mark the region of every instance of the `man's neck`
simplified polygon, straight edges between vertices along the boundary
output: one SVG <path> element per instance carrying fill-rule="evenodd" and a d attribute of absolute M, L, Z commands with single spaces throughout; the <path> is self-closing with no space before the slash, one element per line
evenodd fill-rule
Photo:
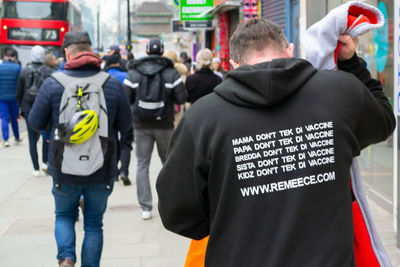
<path fill-rule="evenodd" d="M 287 58 L 287 55 L 283 53 L 266 53 L 263 51 L 256 51 L 252 56 L 247 62 L 246 64 L 251 65 L 259 64 L 260 63 L 272 61 L 272 60 L 282 58 Z"/>

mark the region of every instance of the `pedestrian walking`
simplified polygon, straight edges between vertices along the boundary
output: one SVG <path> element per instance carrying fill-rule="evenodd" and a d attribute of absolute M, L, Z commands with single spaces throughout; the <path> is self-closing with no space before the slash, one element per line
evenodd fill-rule
<path fill-rule="evenodd" d="M 162 42 L 159 38 L 152 38 L 147 45 L 146 50 L 148 56 L 135 61 L 128 73 L 128 77 L 124 82 L 128 98 L 133 106 L 133 125 L 134 129 L 136 146 L 137 168 L 136 181 L 138 198 L 142 211 L 141 217 L 146 220 L 152 218 L 152 196 L 149 178 L 149 166 L 154 144 L 156 142 L 158 153 L 163 164 L 164 163 L 169 142 L 173 132 L 174 126 L 174 104 L 183 104 L 187 98 L 187 94 L 181 78 L 179 74 L 176 70 L 172 61 L 161 56 L 164 50 Z"/>
<path fill-rule="evenodd" d="M 131 126 L 128 130 L 123 132 L 119 132 L 117 140 L 117 162 L 120 162 L 119 177 L 125 186 L 131 185 L 131 180 L 129 179 L 129 175 L 130 155 L 132 150 L 133 134 L 133 127 Z M 116 78 L 120 81 L 122 85 L 127 76 L 127 72 L 124 72 L 121 68 L 121 64 L 120 57 L 115 54 L 107 57 L 105 68 L 108 73 L 112 76 Z M 116 179 L 118 182 L 118 175 Z"/>
<path fill-rule="evenodd" d="M 195 73 L 187 77 L 186 83 L 185 85 L 187 89 L 188 93 L 188 101 L 192 104 L 202 97 L 211 93 L 215 90 L 213 89 L 222 82 L 222 78 L 215 74 L 211 68 L 212 58 L 212 52 L 208 49 L 204 49 L 199 51 L 196 57 L 197 61 L 197 69 Z"/>
<path fill-rule="evenodd" d="M 120 56 L 115 54 L 113 54 L 106 59 L 105 70 L 112 76 L 116 78 L 123 84 L 123 82 L 126 78 L 127 76 L 127 72 L 122 69 L 121 66 Z"/>
<path fill-rule="evenodd" d="M 46 54 L 45 57 L 44 63 L 54 71 L 57 70 L 57 66 L 56 68 L 57 63 L 57 59 L 55 55 L 54 56 L 53 52 L 50 52 Z"/>
<path fill-rule="evenodd" d="M 173 61 L 175 69 L 178 71 L 181 76 L 183 80 L 183 83 L 185 83 L 187 77 L 188 71 L 188 69 L 184 63 L 179 62 L 178 57 L 176 53 L 172 51 L 169 51 L 164 54 L 164 57 L 168 58 Z"/>
<path fill-rule="evenodd" d="M 176 69 L 181 76 L 182 78 L 183 83 L 185 84 L 188 73 L 188 70 L 185 64 L 179 62 L 178 57 L 176 53 L 172 51 L 167 51 L 169 52 L 164 53 L 164 57 L 168 58 L 173 61 L 175 69 Z M 179 122 L 182 117 L 186 107 L 185 108 L 186 103 L 182 105 L 175 105 L 174 125 L 176 126 Z"/>
<path fill-rule="evenodd" d="M 227 73 L 227 72 L 221 65 L 221 59 L 217 57 L 216 57 L 212 59 L 212 68 L 215 74 L 222 78 L 223 80 Z"/>
<path fill-rule="evenodd" d="M 112 45 L 107 55 L 110 56 L 114 55 L 119 57 L 119 59 L 121 64 L 120 68 L 124 71 L 126 72 L 127 70 L 127 66 L 128 60 L 127 60 L 123 58 L 122 57 L 120 53 L 120 49 L 118 45 Z"/>
<path fill-rule="evenodd" d="M 52 69 L 44 64 L 45 60 L 45 49 L 41 46 L 36 46 L 32 47 L 30 57 L 31 61 L 26 68 L 23 68 L 19 76 L 16 97 L 20 110 L 21 116 L 25 119 L 27 127 L 29 144 L 29 150 L 34 170 L 32 175 L 36 177 L 41 176 L 39 165 L 37 147 L 37 143 L 39 139 L 40 133 L 32 129 L 29 123 L 28 118 L 31 109 L 41 86 L 45 79 L 52 74 Z M 48 152 L 50 139 L 49 132 L 50 125 L 49 125 L 42 136 L 43 137 L 42 144 L 42 170 L 47 173 L 48 165 Z"/>
<path fill-rule="evenodd" d="M 17 54 L 15 50 L 11 49 L 6 52 L 0 65 L 0 113 L 3 144 L 4 147 L 10 147 L 9 138 L 9 121 L 11 121 L 12 130 L 14 135 L 16 144 L 20 143 L 23 140 L 20 137 L 19 131 L 18 120 L 19 110 L 16 98 L 16 90 L 18 78 L 21 70 L 20 66 L 17 62 Z"/>
<path fill-rule="evenodd" d="M 189 72 L 190 72 L 190 71 L 192 67 L 192 58 L 189 56 L 188 56 L 187 52 L 184 51 L 180 53 L 180 57 L 179 58 L 180 62 L 186 66 Z"/>
<path fill-rule="evenodd" d="M 365 63 L 355 52 L 358 43 L 347 34 L 340 38 L 341 44 L 338 54 L 338 68 L 343 71 L 318 71 L 306 60 L 293 58 L 294 45 L 288 43 L 278 25 L 265 19 L 251 19 L 238 26 L 230 41 L 231 64 L 234 68 L 214 92 L 196 102 L 185 114 L 172 139 L 167 159 L 161 171 L 156 184 L 159 200 L 159 210 L 164 226 L 175 233 L 194 239 L 199 240 L 209 235 L 204 266 L 355 266 L 351 185 L 349 181 L 351 161 L 368 145 L 385 140 L 394 130 L 395 120 L 390 103 L 383 93 L 381 83 L 371 77 Z"/>
<path fill-rule="evenodd" d="M 58 251 L 57 258 L 61 267 L 72 267 L 76 261 L 75 244 L 75 222 L 78 215 L 79 201 L 82 195 L 85 201 L 83 210 L 85 235 L 83 241 L 81 258 L 82 266 L 99 266 L 103 244 L 103 217 L 107 204 L 107 200 L 113 189 L 113 179 L 117 174 L 115 147 L 116 131 L 126 131 L 131 125 L 130 108 L 119 80 L 100 70 L 101 59 L 93 53 L 89 36 L 87 32 L 73 31 L 65 34 L 63 49 L 67 60 L 64 71 L 55 73 L 44 81 L 29 115 L 29 122 L 31 127 L 36 130 L 44 129 L 50 121 L 52 125 L 52 137 L 49 154 L 49 172 L 53 178 L 53 187 L 52 191 L 55 201 L 55 235 Z"/>

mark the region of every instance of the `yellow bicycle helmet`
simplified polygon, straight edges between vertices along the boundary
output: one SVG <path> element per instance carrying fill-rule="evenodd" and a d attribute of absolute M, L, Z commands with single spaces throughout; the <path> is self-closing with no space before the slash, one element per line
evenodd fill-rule
<path fill-rule="evenodd" d="M 62 141 L 68 144 L 80 144 L 85 142 L 91 138 L 94 134 L 98 128 L 98 117 L 96 113 L 92 110 L 84 110 L 74 114 L 70 122 L 65 125 L 60 125 L 59 131 L 59 135 Z"/>

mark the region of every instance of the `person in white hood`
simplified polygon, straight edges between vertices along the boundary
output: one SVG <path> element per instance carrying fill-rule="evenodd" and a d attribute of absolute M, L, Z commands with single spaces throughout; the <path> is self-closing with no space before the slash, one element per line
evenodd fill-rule
<path fill-rule="evenodd" d="M 31 53 L 31 62 L 22 70 L 18 80 L 16 96 L 18 104 L 20 108 L 20 113 L 23 118 L 27 118 L 31 109 L 37 94 L 43 81 L 52 73 L 52 69 L 44 64 L 45 56 L 45 49 L 41 46 L 37 45 L 32 48 Z M 26 120 L 29 142 L 29 150 L 34 170 L 32 175 L 35 177 L 41 176 L 38 159 L 37 144 L 40 133 L 33 130 L 30 126 L 27 119 Z M 47 158 L 49 146 L 49 135 L 45 130 L 42 134 L 43 141 L 42 148 L 42 171 L 47 172 Z"/>

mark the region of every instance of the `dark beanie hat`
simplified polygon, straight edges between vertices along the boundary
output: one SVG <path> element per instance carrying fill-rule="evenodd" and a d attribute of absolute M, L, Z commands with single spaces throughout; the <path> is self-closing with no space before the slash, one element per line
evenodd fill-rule
<path fill-rule="evenodd" d="M 72 32 L 68 32 L 65 34 L 62 46 L 63 49 L 67 47 L 71 44 L 76 43 L 87 43 L 91 45 L 91 41 L 88 32 L 84 31 L 70 31 Z"/>
<path fill-rule="evenodd" d="M 162 41 L 158 38 L 151 38 L 147 44 L 146 48 L 146 52 L 150 55 L 162 55 L 164 50 L 164 47 Z"/>

